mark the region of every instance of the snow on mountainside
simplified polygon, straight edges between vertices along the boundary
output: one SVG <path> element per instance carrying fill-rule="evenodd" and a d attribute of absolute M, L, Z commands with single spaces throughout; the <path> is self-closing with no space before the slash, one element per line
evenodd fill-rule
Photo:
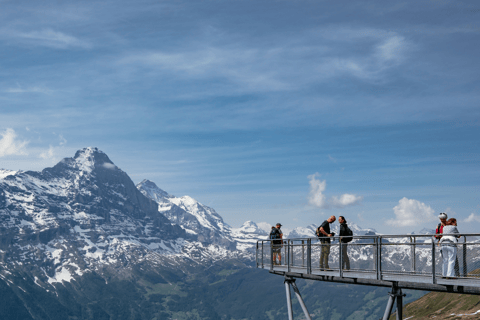
<path fill-rule="evenodd" d="M 0 169 L 0 179 L 2 179 L 10 175 L 14 175 L 17 171 L 2 169 Z"/>
<path fill-rule="evenodd" d="M 229 247 L 235 247 L 229 235 L 229 228 L 213 210 L 195 202 L 190 198 L 170 199 L 175 202 L 174 212 L 167 212 L 171 216 L 184 214 L 186 221 L 193 216 L 199 225 L 200 216 L 204 225 L 208 221 L 210 229 L 195 233 L 186 232 L 187 228 L 173 223 L 159 211 L 159 204 L 144 196 L 135 186 L 131 179 L 110 160 L 106 154 L 96 148 L 85 148 L 77 152 L 73 158 L 65 158 L 52 168 L 47 168 L 40 172 L 15 172 L 3 170 L 3 177 L 0 181 L 0 267 L 5 273 L 28 266 L 39 285 L 70 280 L 89 271 L 104 272 L 101 270 L 126 270 L 140 263 L 173 265 L 222 259 L 231 255 Z M 115 272 L 124 275 L 124 271 Z M 192 210 L 189 214 L 185 209 Z"/>
<path fill-rule="evenodd" d="M 231 250 L 235 250 L 235 244 L 231 236 L 231 229 L 229 225 L 224 222 L 222 218 L 215 210 L 200 203 L 194 199 L 188 196 L 184 196 L 180 198 L 170 195 L 162 189 L 158 188 L 156 184 L 148 180 L 144 180 L 136 186 L 144 195 L 158 203 L 158 211 L 173 223 L 178 225 L 184 229 L 188 234 L 195 235 L 201 243 L 217 244 Z"/>
<path fill-rule="evenodd" d="M 232 228 L 232 236 L 237 243 L 237 249 L 242 250 L 253 250 L 258 239 L 267 239 L 269 233 L 261 228 L 255 223 L 252 221 L 247 221 L 239 228 Z"/>
<path fill-rule="evenodd" d="M 310 225 L 306 227 L 297 227 L 292 230 L 287 236 L 286 234 L 286 238 L 292 239 L 299 238 L 307 238 L 316 237 L 315 233 L 317 226 L 313 224 Z"/>

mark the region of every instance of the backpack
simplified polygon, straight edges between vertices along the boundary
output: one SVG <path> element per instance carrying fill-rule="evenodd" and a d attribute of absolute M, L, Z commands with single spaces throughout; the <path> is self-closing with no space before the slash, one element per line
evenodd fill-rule
<path fill-rule="evenodd" d="M 280 239 L 280 233 L 278 229 L 277 228 L 273 228 L 270 233 L 270 238 L 271 240 Z"/>
<path fill-rule="evenodd" d="M 322 227 L 319 226 L 316 230 L 316 236 L 319 237 L 323 237 L 325 236 L 321 233 L 320 228 Z"/>
<path fill-rule="evenodd" d="M 345 226 L 346 236 L 343 237 L 342 242 L 347 243 L 352 241 L 353 239 L 353 231 L 347 226 Z"/>

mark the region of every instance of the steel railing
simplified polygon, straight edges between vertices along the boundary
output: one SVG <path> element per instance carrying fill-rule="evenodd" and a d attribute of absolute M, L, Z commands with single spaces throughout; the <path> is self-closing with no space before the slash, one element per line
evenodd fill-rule
<path fill-rule="evenodd" d="M 256 247 L 256 264 L 257 268 L 290 272 L 299 272 L 307 274 L 329 275 L 343 277 L 360 277 L 379 280 L 388 279 L 394 279 L 404 281 L 436 283 L 442 278 L 442 260 L 441 247 L 434 235 L 376 235 L 374 236 L 354 236 L 352 241 L 347 244 L 339 242 L 339 237 L 330 237 L 331 243 L 321 243 L 322 239 L 312 238 L 276 240 L 258 240 Z M 464 285 L 470 285 L 480 286 L 480 234 L 454 234 L 458 237 L 457 250 L 457 260 L 455 270 L 455 278 L 466 280 Z M 328 258 L 328 265 L 320 266 L 320 256 L 323 251 L 330 251 Z M 350 269 L 341 268 L 341 260 L 347 260 L 343 256 L 346 251 L 350 264 Z M 275 256 L 277 263 L 272 263 Z"/>

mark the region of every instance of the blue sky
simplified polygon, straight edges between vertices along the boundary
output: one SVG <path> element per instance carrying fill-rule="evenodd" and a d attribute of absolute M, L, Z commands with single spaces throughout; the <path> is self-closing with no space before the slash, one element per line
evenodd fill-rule
<path fill-rule="evenodd" d="M 188 195 L 216 209 L 231 226 L 238 227 L 246 220 L 280 222 L 287 228 L 319 224 L 330 215 L 344 215 L 349 221 L 387 233 L 403 233 L 436 226 L 438 212 L 447 212 L 458 219 L 460 231 L 477 232 L 480 224 L 480 147 L 479 65 L 480 33 L 480 4 L 474 1 L 355 1 L 339 3 L 331 1 L 94 1 L 70 2 L 2 1 L 0 15 L 0 169 L 41 170 L 87 146 L 99 147 L 137 183 L 146 178 L 173 195 Z"/>

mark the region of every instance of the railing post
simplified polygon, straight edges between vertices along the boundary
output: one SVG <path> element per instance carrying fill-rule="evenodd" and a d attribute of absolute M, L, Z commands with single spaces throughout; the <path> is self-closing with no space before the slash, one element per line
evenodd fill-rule
<path fill-rule="evenodd" d="M 435 284 L 436 284 L 436 265 L 435 248 L 435 239 L 436 238 L 432 237 L 432 244 L 431 249 L 432 247 L 432 283 Z"/>
<path fill-rule="evenodd" d="M 287 267 L 287 271 L 289 272 L 291 271 L 290 262 L 290 250 L 291 252 L 290 244 L 290 240 L 286 240 L 286 244 L 287 248 L 286 247 L 287 253 L 286 259 Z"/>
<path fill-rule="evenodd" d="M 261 260 L 262 270 L 264 267 L 264 241 L 262 241 L 261 254 Z"/>
<path fill-rule="evenodd" d="M 311 274 L 312 270 L 311 267 L 311 238 L 307 239 L 307 274 Z"/>
<path fill-rule="evenodd" d="M 256 248 L 255 257 L 256 257 L 255 262 L 255 267 L 258 268 L 258 255 L 259 247 L 258 240 L 256 244 Z"/>
<path fill-rule="evenodd" d="M 415 274 L 416 270 L 416 237 L 413 237 L 412 254 L 412 265 L 413 271 Z M 412 236 L 411 238 L 410 237 L 412 243 Z"/>
<path fill-rule="evenodd" d="M 377 238 L 373 238 L 374 248 L 371 250 L 373 251 L 372 253 L 374 256 L 375 272 L 377 275 L 377 280 L 378 278 L 378 253 L 377 242 Z"/>
<path fill-rule="evenodd" d="M 294 257 L 294 240 L 290 240 L 290 246 L 291 244 L 290 253 L 291 258 L 290 256 L 290 258 L 291 266 L 293 267 L 295 262 Z"/>
<path fill-rule="evenodd" d="M 339 274 L 340 278 L 343 278 L 343 253 L 342 242 L 340 238 L 339 239 Z"/>
<path fill-rule="evenodd" d="M 462 246 L 463 252 L 463 277 L 466 277 L 468 273 L 467 266 L 467 239 L 465 235 L 464 237 L 464 242 Z"/>
<path fill-rule="evenodd" d="M 304 250 L 305 249 L 304 244 L 304 240 L 301 241 L 302 245 L 302 267 L 305 267 L 305 263 Z"/>
<path fill-rule="evenodd" d="M 273 241 L 271 240 L 269 241 L 270 245 L 270 269 L 272 272 L 274 264 L 273 245 Z"/>
<path fill-rule="evenodd" d="M 376 239 L 377 257 L 377 280 L 381 280 L 382 279 L 381 270 L 381 261 L 382 239 L 379 235 Z"/>

